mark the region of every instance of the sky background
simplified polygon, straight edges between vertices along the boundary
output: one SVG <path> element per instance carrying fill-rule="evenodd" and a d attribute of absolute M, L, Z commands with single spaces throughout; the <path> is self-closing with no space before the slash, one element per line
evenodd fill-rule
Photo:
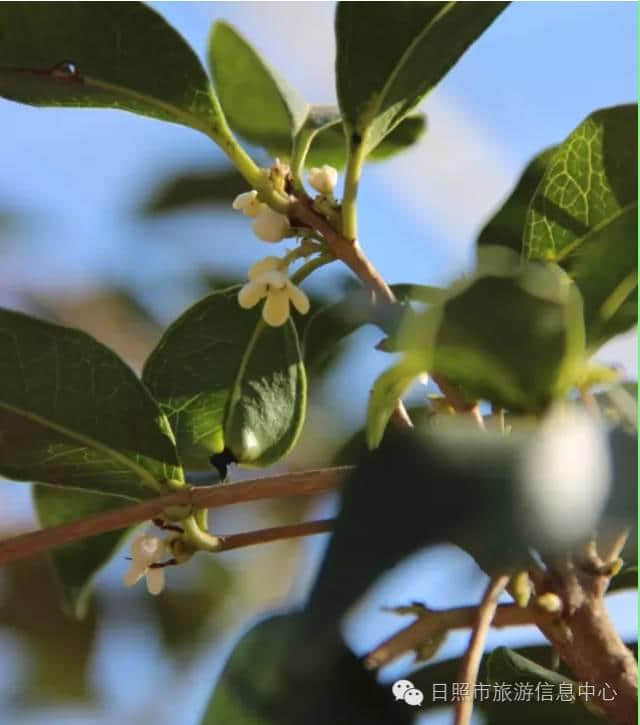
<path fill-rule="evenodd" d="M 637 8 L 634 2 L 517 2 L 512 4 L 420 106 L 428 118 L 428 131 L 416 148 L 388 162 L 367 167 L 360 190 L 360 234 L 370 257 L 389 281 L 443 284 L 468 269 L 472 261 L 474 236 L 513 186 L 530 157 L 563 138 L 594 109 L 637 100 Z M 109 283 L 126 284 L 151 303 L 160 319 L 167 323 L 193 300 L 193 290 L 176 284 L 158 296 L 168 274 L 188 273 L 196 265 L 239 275 L 266 250 L 239 215 L 195 210 L 154 221 L 142 220 L 135 211 L 162 179 L 176 171 L 224 165 L 223 157 L 208 139 L 189 129 L 115 111 L 37 109 L 0 100 L 0 125 L 5 141 L 0 151 L 0 208 L 26 214 L 0 244 L 0 306 L 25 307 L 26 294 L 78 291 Z M 311 103 L 335 103 L 333 4 L 321 2 L 159 3 L 151 4 L 187 38 L 202 59 L 211 22 L 219 18 L 233 23 Z M 104 634 L 93 675 L 103 697 L 99 711 L 33 712 L 19 716 L 28 724 L 128 722 L 173 673 L 166 670 L 141 626 L 110 637 Z M 470 586 L 458 593 L 460 605 L 480 596 L 483 584 L 464 555 L 445 549 L 417 556 L 401 573 L 384 582 L 350 625 L 347 636 L 358 651 L 364 651 L 397 624 L 375 610 L 382 604 L 422 598 L 425 591 L 442 592 L 443 600 L 429 599 L 430 606 L 452 605 L 450 581 L 467 577 Z M 388 364 L 388 358 L 371 350 L 380 333 L 363 329 L 330 382 L 326 417 L 340 420 L 346 431 L 362 423 L 367 392 L 374 377 Z M 159 724 L 196 722 L 212 682 L 194 676 L 200 663 L 212 674 L 220 664 L 220 652 L 204 649 L 182 679 L 174 684 L 171 698 L 161 697 L 153 719 Z M 622 364 L 630 378 L 637 378 L 637 349 L 635 332 L 612 342 L 600 354 L 601 359 Z M 24 522 L 29 498 L 21 486 L 0 485 L 0 507 Z M 0 637 L 0 681 L 8 694 L 19 653 L 10 639 Z M 628 598 L 618 596 L 617 611 L 627 634 L 633 634 Z M 331 268 L 315 276 L 309 288 L 331 288 L 336 274 Z M 106 571 L 102 587 L 116 582 L 125 563 L 117 561 Z M 465 634 L 451 638 L 447 653 L 461 649 Z M 309 543 L 304 550 L 317 559 L 320 544 Z M 424 562 L 434 574 L 424 581 Z M 295 592 L 301 594 L 305 586 L 298 581 Z M 491 642 L 504 641 L 504 635 L 494 635 Z"/>

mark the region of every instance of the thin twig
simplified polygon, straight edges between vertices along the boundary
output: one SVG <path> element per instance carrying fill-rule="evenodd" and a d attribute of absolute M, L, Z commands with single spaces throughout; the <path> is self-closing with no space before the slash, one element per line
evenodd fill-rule
<path fill-rule="evenodd" d="M 477 607 L 470 606 L 443 610 L 428 610 L 408 626 L 400 630 L 379 645 L 365 656 L 363 661 L 366 669 L 375 669 L 384 666 L 405 653 L 419 649 L 421 644 L 442 632 L 473 627 L 477 616 Z M 534 616 L 529 609 L 513 604 L 505 604 L 498 606 L 491 626 L 495 628 L 526 625 L 534 623 Z"/>
<path fill-rule="evenodd" d="M 473 708 L 473 693 L 477 680 L 480 665 L 484 650 L 485 641 L 498 607 L 498 598 L 509 582 L 510 577 L 506 575 L 501 575 L 492 579 L 479 606 L 476 611 L 476 620 L 467 650 L 463 658 L 458 678 L 459 682 L 466 683 L 468 687 L 468 696 L 463 698 L 456 704 L 454 725 L 469 725 Z"/>
<path fill-rule="evenodd" d="M 47 551 L 73 541 L 124 528 L 163 515 L 166 509 L 183 506 L 188 509 L 199 508 L 214 508 L 257 500 L 291 496 L 306 496 L 324 493 L 338 488 L 352 467 L 346 466 L 307 471 L 268 477 L 250 481 L 194 488 L 188 486 L 168 495 L 130 505 L 123 499 L 123 508 L 110 510 L 79 520 L 20 535 L 0 542 L 0 565 Z"/>
<path fill-rule="evenodd" d="M 329 532 L 334 529 L 335 519 L 323 519 L 296 524 L 273 527 L 249 532 L 227 535 L 218 535 L 221 542 L 220 552 L 238 548 L 251 546 L 256 544 L 288 539 Z"/>

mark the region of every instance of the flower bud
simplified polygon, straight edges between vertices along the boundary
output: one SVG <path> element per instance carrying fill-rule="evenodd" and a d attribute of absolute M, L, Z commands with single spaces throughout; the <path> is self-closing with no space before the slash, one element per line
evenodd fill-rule
<path fill-rule="evenodd" d="M 257 214 L 252 224 L 253 231 L 259 239 L 268 242 L 278 242 L 288 234 L 290 230 L 290 226 L 287 217 L 277 212 L 264 204 L 263 207 Z"/>
<path fill-rule="evenodd" d="M 337 183 L 338 173 L 336 169 L 326 164 L 319 168 L 315 167 L 310 169 L 308 177 L 309 184 L 317 191 L 322 194 L 327 195 L 332 193 Z"/>
<path fill-rule="evenodd" d="M 253 190 L 239 194 L 234 200 L 231 207 L 236 210 L 239 210 L 246 216 L 254 218 L 265 205 L 257 199 L 257 190 Z"/>

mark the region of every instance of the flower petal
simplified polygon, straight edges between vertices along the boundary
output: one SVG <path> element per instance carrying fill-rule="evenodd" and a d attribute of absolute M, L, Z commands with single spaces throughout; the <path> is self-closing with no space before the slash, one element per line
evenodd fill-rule
<path fill-rule="evenodd" d="M 260 282 L 267 285 L 268 289 L 283 290 L 287 285 L 289 281 L 288 276 L 283 271 L 277 270 L 272 270 L 263 274 L 260 278 Z"/>
<path fill-rule="evenodd" d="M 257 199 L 257 190 L 253 190 L 239 194 L 234 200 L 232 204 L 233 209 L 242 211 L 245 216 L 254 217 L 258 214 L 264 205 Z"/>
<path fill-rule="evenodd" d="M 145 567 L 149 564 L 160 560 L 164 555 L 164 543 L 160 538 L 153 536 L 143 536 L 135 537 L 131 545 L 131 554 L 134 562 Z"/>
<path fill-rule="evenodd" d="M 278 327 L 284 324 L 289 317 L 289 295 L 287 289 L 274 289 L 269 291 L 262 313 L 264 321 L 269 325 L 274 327 Z"/>
<path fill-rule="evenodd" d="M 280 258 L 273 256 L 267 256 L 251 266 L 248 272 L 248 279 L 252 281 L 255 280 L 267 272 L 277 270 L 282 262 Z"/>
<path fill-rule="evenodd" d="M 154 568 L 148 570 L 146 573 L 146 581 L 148 592 L 153 595 L 157 595 L 160 594 L 164 587 L 165 581 L 164 569 L 160 568 Z"/>
<path fill-rule="evenodd" d="M 256 281 L 250 281 L 242 287 L 238 294 L 238 302 L 241 307 L 245 309 L 249 309 L 255 306 L 267 293 L 267 285 L 264 283 Z"/>
<path fill-rule="evenodd" d="M 306 294 L 289 280 L 287 281 L 287 289 L 291 302 L 300 314 L 305 314 L 309 311 L 310 303 Z"/>
<path fill-rule="evenodd" d="M 124 587 L 130 587 L 136 584 L 145 573 L 147 567 L 140 567 L 134 562 L 132 562 L 128 570 L 124 574 L 122 580 Z"/>

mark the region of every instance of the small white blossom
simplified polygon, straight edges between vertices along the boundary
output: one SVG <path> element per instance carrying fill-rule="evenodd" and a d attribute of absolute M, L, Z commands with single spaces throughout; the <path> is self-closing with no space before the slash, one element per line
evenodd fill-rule
<path fill-rule="evenodd" d="M 308 177 L 309 183 L 314 189 L 322 194 L 328 195 L 332 193 L 337 183 L 338 173 L 336 169 L 326 164 L 319 168 L 315 167 L 310 169 Z"/>
<path fill-rule="evenodd" d="M 139 536 L 134 539 L 131 545 L 131 565 L 123 577 L 123 584 L 128 587 L 132 586 L 145 576 L 148 590 L 150 594 L 156 595 L 160 593 L 164 587 L 165 580 L 163 568 L 151 568 L 152 564 L 159 563 L 166 555 L 166 543 L 160 538 L 153 536 Z"/>
<path fill-rule="evenodd" d="M 259 239 L 268 242 L 278 242 L 290 233 L 290 225 L 287 217 L 277 212 L 264 204 L 255 217 L 252 226 L 254 232 Z"/>
<path fill-rule="evenodd" d="M 255 218 L 262 208 L 267 206 L 257 199 L 258 194 L 256 190 L 252 190 L 250 191 L 239 194 L 234 200 L 232 204 L 233 209 L 241 211 L 247 217 Z"/>
<path fill-rule="evenodd" d="M 285 272 L 281 268 L 282 261 L 275 257 L 267 257 L 254 264 L 248 272 L 249 282 L 243 286 L 238 295 L 238 301 L 241 307 L 247 309 L 255 306 L 261 299 L 266 298 L 262 313 L 264 321 L 269 325 L 275 327 L 283 325 L 289 317 L 290 311 L 290 303 L 302 314 L 306 314 L 309 309 L 309 300 L 305 293 L 292 283 Z"/>

